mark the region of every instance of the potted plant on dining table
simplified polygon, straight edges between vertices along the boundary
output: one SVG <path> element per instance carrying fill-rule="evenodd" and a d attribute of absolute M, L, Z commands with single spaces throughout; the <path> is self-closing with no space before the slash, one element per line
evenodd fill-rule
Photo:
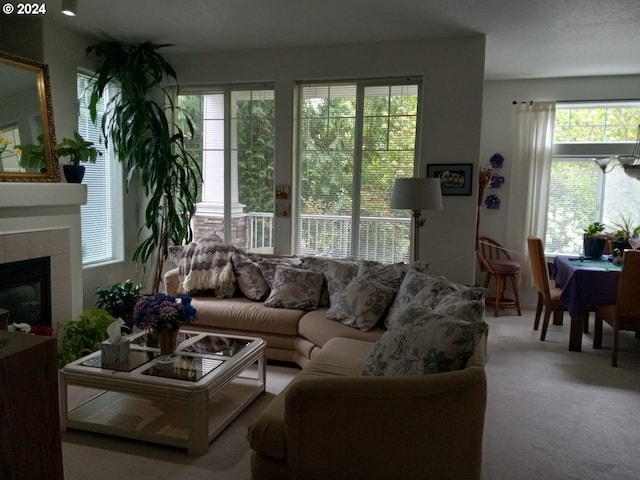
<path fill-rule="evenodd" d="M 599 222 L 593 222 L 587 226 L 584 230 L 583 242 L 584 256 L 588 258 L 598 259 L 602 257 L 604 251 L 606 240 L 605 236 L 601 233 L 606 229 L 605 225 Z"/>
<path fill-rule="evenodd" d="M 175 352 L 178 332 L 181 324 L 193 323 L 196 319 L 196 310 L 191 304 L 191 296 L 183 295 L 179 298 L 164 294 L 157 294 L 142 297 L 136 304 L 133 318 L 135 326 L 146 331 L 150 334 L 157 336 L 161 355 L 170 355 Z"/>

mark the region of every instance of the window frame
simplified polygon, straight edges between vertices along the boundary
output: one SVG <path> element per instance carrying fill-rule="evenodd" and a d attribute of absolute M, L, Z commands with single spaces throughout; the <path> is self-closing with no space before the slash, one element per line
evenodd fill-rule
<path fill-rule="evenodd" d="M 94 235 L 102 238 L 110 237 L 110 247 L 107 254 L 96 259 L 87 260 L 85 254 L 85 246 L 83 242 L 82 255 L 82 268 L 92 268 L 124 261 L 124 190 L 123 169 L 113 149 L 105 147 L 105 140 L 102 134 L 101 114 L 94 125 L 88 117 L 88 111 L 82 112 L 83 96 L 79 91 L 80 76 L 88 83 L 92 80 L 93 74 L 85 71 L 78 71 L 76 76 L 78 101 L 79 107 L 78 111 L 77 130 L 85 139 L 89 136 L 86 132 L 90 129 L 99 136 L 99 141 L 93 144 L 103 154 L 97 158 L 96 163 L 87 165 L 87 172 L 83 181 L 87 186 L 87 203 L 81 206 L 81 230 L 86 233 L 86 229 L 95 226 L 88 217 L 91 208 L 103 206 L 109 202 L 111 215 L 108 221 L 110 228 L 102 229 Z M 92 185 L 99 185 L 103 182 L 107 183 L 106 193 L 107 197 L 104 202 L 99 202 L 92 194 Z M 116 84 L 109 83 L 105 88 L 105 93 L 112 97 L 118 93 Z M 87 87 L 84 93 L 91 92 Z M 100 169 L 100 175 L 95 174 Z"/>
<path fill-rule="evenodd" d="M 356 107 L 356 116 L 354 126 L 354 147 L 352 193 L 351 236 L 348 240 L 349 250 L 348 256 L 361 257 L 360 228 L 363 215 L 361 209 L 362 185 L 362 170 L 363 156 L 366 152 L 363 146 L 364 124 L 365 113 L 364 109 L 365 91 L 368 87 L 378 87 L 415 86 L 417 90 L 412 176 L 417 175 L 419 170 L 419 159 L 418 154 L 420 149 L 421 111 L 423 99 L 423 78 L 418 76 L 406 76 L 402 77 L 362 78 L 351 79 L 298 81 L 296 85 L 296 99 L 294 123 L 294 157 L 293 161 L 294 183 L 294 203 L 292 233 L 294 254 L 299 255 L 303 254 L 301 247 L 302 211 L 300 190 L 302 169 L 301 165 L 302 153 L 300 147 L 301 113 L 303 97 L 302 88 L 309 86 L 327 86 L 356 85 L 356 91 L 355 101 Z M 413 226 L 411 222 L 407 233 L 408 247 L 404 260 L 409 261 L 411 257 L 413 237 Z M 398 212 L 398 218 L 402 217 L 412 222 L 411 212 L 407 211 L 402 213 Z"/>
<path fill-rule="evenodd" d="M 594 217 L 586 221 L 590 222 L 604 222 L 606 213 L 605 202 L 607 195 L 607 180 L 614 181 L 610 173 L 604 174 L 594 163 L 593 158 L 613 156 L 625 151 L 634 144 L 636 140 L 591 142 L 570 141 L 566 142 L 555 142 L 555 131 L 551 163 L 551 173 L 553 173 L 553 163 L 558 162 L 579 162 L 593 165 L 594 173 L 597 177 Z M 556 112 L 563 110 L 593 109 L 634 108 L 640 109 L 640 100 L 615 100 L 609 101 L 557 102 Z M 550 241 L 550 210 L 552 196 L 546 197 L 547 216 L 545 226 L 545 245 L 550 255 L 580 253 L 573 251 L 556 251 L 550 248 L 553 242 Z M 633 131 L 638 131 L 636 122 L 627 124 Z M 609 125 L 606 121 L 602 126 L 606 129 Z M 614 225 L 607 225 L 607 230 L 611 230 Z M 640 222 L 640 213 L 636 220 Z"/>

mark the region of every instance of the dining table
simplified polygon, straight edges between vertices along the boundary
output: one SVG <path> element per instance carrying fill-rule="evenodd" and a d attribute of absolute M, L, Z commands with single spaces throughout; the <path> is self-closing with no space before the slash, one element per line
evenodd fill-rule
<path fill-rule="evenodd" d="M 598 306 L 616 303 L 618 284 L 621 270 L 621 266 L 613 264 L 606 255 L 600 258 L 586 258 L 582 256 L 574 255 L 570 256 L 558 255 L 550 267 L 551 276 L 562 290 L 560 300 L 566 307 L 571 318 L 570 327 L 569 351 L 582 352 L 582 335 L 587 329 L 589 313 Z"/>

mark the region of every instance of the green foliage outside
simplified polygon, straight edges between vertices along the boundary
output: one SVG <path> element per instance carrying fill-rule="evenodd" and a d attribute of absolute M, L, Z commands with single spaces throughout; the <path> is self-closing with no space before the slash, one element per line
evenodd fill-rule
<path fill-rule="evenodd" d="M 106 310 L 97 307 L 93 307 L 84 311 L 77 320 L 64 323 L 60 330 L 63 335 L 58 355 L 58 366 L 62 367 L 68 363 L 98 350 L 102 341 L 107 340 L 107 326 L 115 320 Z"/>
<path fill-rule="evenodd" d="M 238 192 L 240 202 L 246 205 L 245 212 L 274 212 L 274 161 L 275 150 L 274 146 L 275 132 L 275 104 L 273 100 L 235 101 L 237 124 L 238 174 Z"/>
<path fill-rule="evenodd" d="M 577 142 L 581 143 L 602 142 L 606 143 L 615 142 L 632 142 L 636 140 L 640 121 L 640 108 L 590 108 L 588 109 L 557 109 L 555 119 L 554 142 Z"/>

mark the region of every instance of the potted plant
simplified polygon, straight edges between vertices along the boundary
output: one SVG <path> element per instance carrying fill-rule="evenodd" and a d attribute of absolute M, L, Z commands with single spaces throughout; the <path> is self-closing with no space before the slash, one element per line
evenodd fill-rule
<path fill-rule="evenodd" d="M 584 255 L 585 257 L 598 259 L 603 255 L 606 239 L 602 234 L 605 228 L 605 225 L 599 222 L 593 222 L 584 229 L 583 243 Z"/>
<path fill-rule="evenodd" d="M 93 307 L 82 312 L 77 320 L 64 323 L 59 330 L 63 335 L 58 352 L 58 366 L 62 367 L 68 363 L 98 350 L 102 341 L 108 339 L 107 328 L 115 319 L 104 309 Z"/>
<path fill-rule="evenodd" d="M 142 295 L 142 283 L 134 284 L 131 280 L 127 279 L 126 281 L 119 283 L 115 283 L 105 287 L 98 287 L 96 293 L 98 300 L 96 303 L 96 307 L 105 309 L 111 315 L 116 318 L 121 318 L 130 329 L 133 325 L 133 321 L 134 307 Z"/>
<path fill-rule="evenodd" d="M 119 93 L 108 101 L 102 123 L 102 129 L 107 142 L 111 142 L 115 152 L 127 171 L 127 189 L 132 178 L 137 178 L 148 201 L 145 211 L 145 224 L 140 233 L 147 236 L 140 241 L 132 259 L 145 267 L 152 255 L 156 254 L 152 293 L 158 293 L 164 264 L 170 246 L 187 244 L 193 238 L 190 223 L 196 209 L 197 193 L 202 182 L 201 168 L 197 161 L 187 150 L 185 140 L 193 136 L 193 124 L 186 114 L 175 104 L 166 84 L 172 82 L 178 85 L 176 72 L 157 51 L 166 45 L 156 45 L 148 42 L 133 45 L 112 41 L 88 47 L 87 53 L 94 53 L 100 62 L 96 72 L 89 105 L 90 117 L 96 122 L 98 104 L 108 83 L 113 82 L 120 86 Z M 179 117 L 182 121 L 173 121 Z"/>
<path fill-rule="evenodd" d="M 612 250 L 618 250 L 621 252 L 632 247 L 629 242 L 631 238 L 640 234 L 640 226 L 634 227 L 633 228 L 631 216 L 620 215 L 620 221 L 612 224 L 615 229 L 610 235 L 611 239 L 611 244 Z"/>
<path fill-rule="evenodd" d="M 196 310 L 191 304 L 191 296 L 183 294 L 179 299 L 173 296 L 164 294 L 157 294 L 142 297 L 136 304 L 134 314 L 134 323 L 136 327 L 143 329 L 158 336 L 160 350 L 163 355 L 171 354 L 176 350 L 177 336 L 181 324 L 191 323 L 196 320 Z"/>
<path fill-rule="evenodd" d="M 82 162 L 95 163 L 97 156 L 102 154 L 94 146 L 93 142 L 86 141 L 79 133 L 74 131 L 74 138 L 64 138 L 56 147 L 56 154 L 60 157 L 69 157 L 71 163 L 63 165 L 63 169 L 65 177 L 68 183 L 81 183 L 85 172 L 85 167 L 79 163 Z"/>

